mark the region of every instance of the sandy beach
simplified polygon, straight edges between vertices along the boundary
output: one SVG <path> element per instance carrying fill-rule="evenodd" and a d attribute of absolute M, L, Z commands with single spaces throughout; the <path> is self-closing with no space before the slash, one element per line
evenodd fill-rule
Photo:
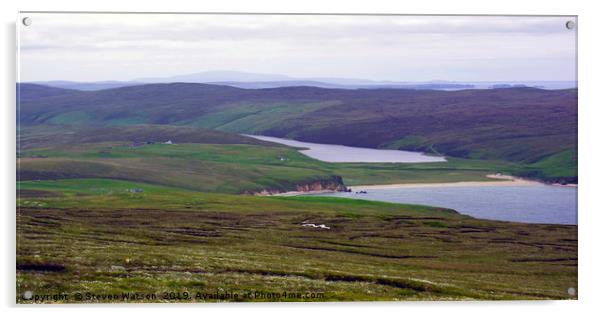
<path fill-rule="evenodd" d="M 372 189 L 383 189 L 406 188 L 438 187 L 456 187 L 479 186 L 526 186 L 547 185 L 540 182 L 528 180 L 508 175 L 487 175 L 487 178 L 499 180 L 501 181 L 471 181 L 457 182 L 435 183 L 415 183 L 393 184 L 348 186 L 354 191 Z"/>

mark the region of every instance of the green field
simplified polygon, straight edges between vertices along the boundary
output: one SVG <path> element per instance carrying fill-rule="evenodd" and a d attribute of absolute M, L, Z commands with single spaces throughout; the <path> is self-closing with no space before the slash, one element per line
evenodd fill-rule
<path fill-rule="evenodd" d="M 133 182 L 101 179 L 21 181 L 17 215 L 17 294 L 29 290 L 38 295 L 62 293 L 69 295 L 66 302 L 79 302 L 75 293 L 114 294 L 120 297 L 124 293 L 153 293 L 158 297 L 149 301 L 195 302 L 204 301 L 224 301 L 208 294 L 238 293 L 239 297 L 226 299 L 230 301 L 308 301 L 476 299 L 570 299 L 566 288 L 577 287 L 577 226 L 525 224 L 478 220 L 444 209 L 422 206 L 322 197 L 263 197 L 193 192 Z M 303 223 L 325 224 L 331 229 L 304 227 Z M 99 297 L 87 299 L 84 295 L 83 302 L 113 302 Z M 266 293 L 298 293 L 291 297 L 274 297 Z M 18 297 L 18 302 L 32 302 Z"/>
<path fill-rule="evenodd" d="M 509 163 L 464 160 L 451 158 L 449 162 L 438 163 L 404 164 L 326 163 L 308 157 L 291 148 L 283 147 L 270 147 L 240 144 L 225 145 L 207 144 L 160 144 L 144 145 L 133 148 L 124 143 L 96 143 L 74 146 L 61 146 L 47 149 L 27 150 L 23 152 L 20 161 L 20 171 L 22 179 L 31 180 L 59 178 L 76 178 L 99 177 L 139 181 L 176 187 L 199 191 L 227 193 L 257 192 L 263 189 L 273 189 L 281 191 L 294 191 L 297 183 L 306 183 L 341 176 L 345 185 L 401 183 L 432 182 L 487 181 L 485 175 L 500 171 L 512 170 L 515 166 Z"/>

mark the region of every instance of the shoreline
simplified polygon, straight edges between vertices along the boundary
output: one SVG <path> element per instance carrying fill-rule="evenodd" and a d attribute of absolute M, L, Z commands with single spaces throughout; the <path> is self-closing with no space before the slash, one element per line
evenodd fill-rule
<path fill-rule="evenodd" d="M 578 184 L 568 184 L 564 185 L 556 183 L 552 184 L 534 180 L 530 180 L 510 175 L 495 175 L 491 174 L 486 176 L 487 178 L 500 180 L 504 181 L 470 181 L 454 182 L 432 183 L 412 183 L 390 184 L 349 186 L 348 188 L 355 190 L 378 189 L 412 188 L 435 187 L 476 187 L 499 186 L 543 186 L 547 185 L 552 186 L 577 188 Z"/>
<path fill-rule="evenodd" d="M 522 178 L 509 175 L 495 175 L 491 174 L 486 176 L 486 178 L 500 180 L 502 181 L 472 181 L 450 182 L 424 183 L 411 183 L 389 184 L 361 185 L 346 187 L 354 191 L 359 191 L 371 189 L 386 189 L 409 188 L 449 187 L 479 187 L 502 186 L 543 186 L 548 185 L 562 187 L 572 187 L 577 188 L 577 184 L 569 184 L 565 185 L 557 184 L 551 184 L 533 180 L 529 180 Z M 274 194 L 271 196 L 294 196 L 327 193 L 335 193 L 339 191 L 331 190 L 322 190 L 320 191 L 291 191 Z"/>
<path fill-rule="evenodd" d="M 487 178 L 491 179 L 504 180 L 502 181 L 470 181 L 452 182 L 430 183 L 411 183 L 389 184 L 365 185 L 349 186 L 350 189 L 355 190 L 378 189 L 412 188 L 444 187 L 476 187 L 499 186 L 532 186 L 551 185 L 538 181 L 530 180 L 508 175 L 486 175 Z"/>
<path fill-rule="evenodd" d="M 312 194 L 331 193 L 341 192 L 343 191 L 327 190 L 320 190 L 316 191 L 290 191 L 279 193 L 269 195 L 272 196 L 285 196 L 283 197 L 290 196 L 295 196 Z"/>

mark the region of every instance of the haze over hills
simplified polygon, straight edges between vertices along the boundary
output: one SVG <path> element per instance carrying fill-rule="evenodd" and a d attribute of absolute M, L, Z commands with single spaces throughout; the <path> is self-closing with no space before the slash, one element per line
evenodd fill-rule
<path fill-rule="evenodd" d="M 134 79 L 133 81 L 149 83 L 181 82 L 198 83 L 219 82 L 226 81 L 249 82 L 280 81 L 297 80 L 297 79 L 288 76 L 275 74 L 265 74 L 245 72 L 235 71 L 224 71 L 218 70 L 216 71 L 208 71 L 189 74 L 179 75 L 168 77 L 142 78 Z"/>
<path fill-rule="evenodd" d="M 152 83 L 173 83 L 177 82 L 194 83 L 204 83 L 224 85 L 248 89 L 256 89 L 299 86 L 309 86 L 326 88 L 349 89 L 378 89 L 382 88 L 397 89 L 422 89 L 445 90 L 476 89 L 482 89 L 521 86 L 537 87 L 547 89 L 559 89 L 576 88 L 575 83 L 571 81 L 494 81 L 472 82 L 461 82 L 438 80 L 423 82 L 383 81 L 350 78 L 320 77 L 300 78 L 276 74 L 267 74 L 233 71 L 207 71 L 195 73 L 168 77 L 139 78 L 128 81 L 109 81 L 87 82 L 61 81 L 39 81 L 34 83 L 55 87 L 88 91 Z"/>
<path fill-rule="evenodd" d="M 32 83 L 41 85 L 46 86 L 59 88 L 70 89 L 85 91 L 92 91 L 123 87 L 144 84 L 139 82 L 129 81 L 106 81 L 84 82 L 69 81 L 61 80 L 51 81 L 32 82 Z"/>
<path fill-rule="evenodd" d="M 141 85 L 96 91 L 79 91 L 51 88 L 28 84 L 20 84 L 20 123 L 25 124 L 61 124 L 95 126 L 150 124 L 182 125 L 212 129 L 226 132 L 256 134 L 291 138 L 304 141 L 376 148 L 387 148 L 426 151 L 464 158 L 497 159 L 530 164 L 542 163 L 555 166 L 549 177 L 576 177 L 577 90 L 573 89 L 565 90 L 547 90 L 528 88 L 446 91 L 386 89 L 364 89 L 354 90 L 307 87 L 289 87 L 266 89 L 243 89 L 227 86 L 186 83 Z M 48 97 L 40 98 L 42 90 Z"/>
<path fill-rule="evenodd" d="M 169 77 L 149 78 L 142 78 L 134 79 L 133 82 L 156 83 L 172 83 L 176 82 L 199 83 L 209 83 L 230 85 L 245 88 L 267 88 L 302 85 L 332 88 L 352 89 L 363 88 L 406 88 L 413 89 L 417 88 L 428 89 L 452 89 L 485 88 L 500 84 L 513 85 L 523 85 L 551 89 L 557 89 L 576 88 L 575 83 L 570 81 L 488 81 L 466 82 L 444 80 L 418 81 L 407 81 L 373 80 L 357 78 L 325 77 L 296 77 L 277 74 L 265 74 L 235 71 L 223 71 L 209 71 Z M 251 84 L 259 84 L 254 86 Z"/>

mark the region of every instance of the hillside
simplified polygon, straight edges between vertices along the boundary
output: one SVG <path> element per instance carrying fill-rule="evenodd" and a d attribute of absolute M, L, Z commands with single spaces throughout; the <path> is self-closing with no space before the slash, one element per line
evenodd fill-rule
<path fill-rule="evenodd" d="M 66 89 L 76 90 L 91 91 L 107 89 L 129 86 L 139 85 L 144 83 L 137 82 L 133 81 L 103 81 L 87 82 L 65 81 L 41 81 L 37 82 L 31 82 L 31 84 L 41 85 Z"/>
<path fill-rule="evenodd" d="M 283 147 L 281 145 L 235 134 L 200 128 L 180 126 L 160 125 L 138 125 L 116 126 L 84 126 L 78 125 L 74 126 L 54 125 L 35 125 L 31 126 L 23 126 L 19 132 L 20 151 L 35 148 L 50 148 L 63 145 L 68 145 L 109 142 L 124 142 L 128 144 L 149 143 L 160 143 L 170 141 L 174 143 L 233 144 L 241 144 L 258 145 L 270 147 Z"/>
<path fill-rule="evenodd" d="M 27 83 L 20 83 L 22 84 L 17 84 L 16 89 L 17 102 L 25 100 L 44 98 L 69 94 L 76 93 L 78 92 L 74 90 L 58 87 L 43 85 Z"/>
<path fill-rule="evenodd" d="M 118 127 L 95 127 L 41 126 L 26 127 L 21 131 L 18 166 L 18 177 L 19 181 L 89 178 L 121 179 L 161 185 L 197 191 L 231 193 L 255 193 L 263 190 L 284 191 L 296 190 L 299 185 L 321 185 L 330 186 L 334 189 L 342 185 L 342 181 L 330 171 L 317 168 L 300 168 L 297 164 L 312 160 L 291 148 L 238 135 L 200 128 L 149 125 Z M 283 155 L 296 162 L 292 164 L 278 160 Z"/>
<path fill-rule="evenodd" d="M 522 175 L 548 179 L 563 179 L 576 182 L 577 90 L 545 90 L 529 88 L 447 91 L 384 89 L 365 89 L 351 90 L 308 87 L 292 87 L 265 89 L 243 89 L 225 86 L 183 83 L 153 84 L 96 91 L 83 91 L 49 96 L 42 99 L 31 97 L 28 85 L 21 88 L 21 123 L 26 124 L 122 125 L 139 124 L 163 124 L 193 126 L 229 132 L 259 134 L 323 143 L 429 151 L 455 157 L 483 159 L 504 160 L 525 164 L 530 170 Z"/>

